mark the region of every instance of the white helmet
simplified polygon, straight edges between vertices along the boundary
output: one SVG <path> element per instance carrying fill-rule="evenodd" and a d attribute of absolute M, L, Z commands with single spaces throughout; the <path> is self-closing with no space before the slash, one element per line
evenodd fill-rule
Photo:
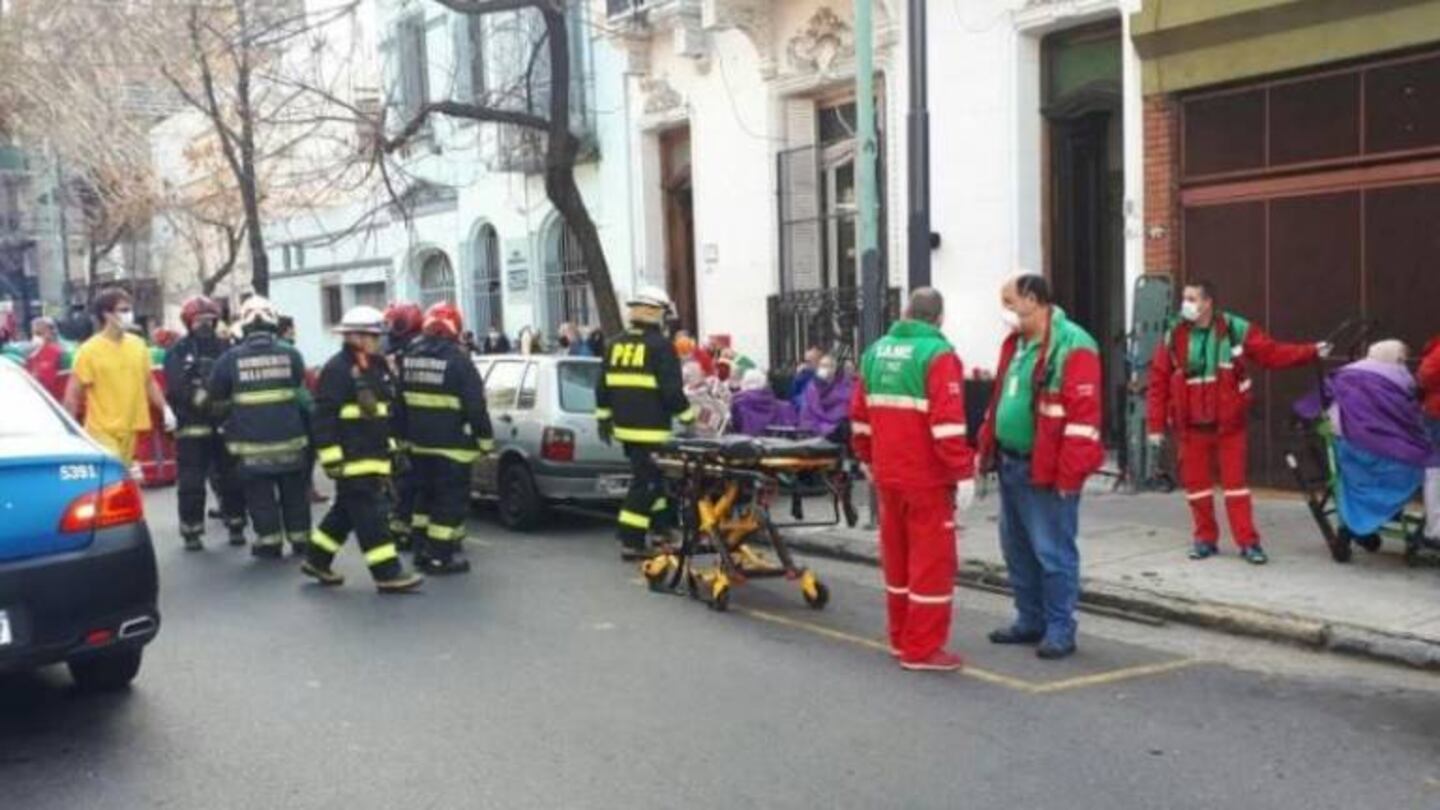
<path fill-rule="evenodd" d="M 632 307 L 640 306 L 651 307 L 667 310 L 671 309 L 672 303 L 667 293 L 663 288 L 653 285 L 647 285 L 638 289 L 626 304 Z"/>
<path fill-rule="evenodd" d="M 386 330 L 384 315 L 381 311 L 373 307 L 361 305 L 353 307 L 345 313 L 339 325 L 333 331 L 342 334 L 350 334 L 354 333 L 379 335 L 383 335 Z"/>
<path fill-rule="evenodd" d="M 252 295 L 242 303 L 240 311 L 240 325 L 243 330 L 247 330 L 260 326 L 268 326 L 273 328 L 278 325 L 278 316 L 271 302 L 265 297 L 258 295 Z"/>

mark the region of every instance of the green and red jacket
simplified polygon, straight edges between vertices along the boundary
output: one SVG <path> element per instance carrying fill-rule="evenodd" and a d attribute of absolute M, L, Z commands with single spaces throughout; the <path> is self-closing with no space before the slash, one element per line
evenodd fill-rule
<path fill-rule="evenodd" d="M 1318 348 L 1313 344 L 1280 343 L 1272 339 L 1258 326 L 1230 313 L 1217 313 L 1204 346 L 1194 347 L 1200 356 L 1192 363 L 1192 339 L 1196 331 L 1192 323 L 1181 321 L 1169 330 L 1163 343 L 1157 347 L 1150 366 L 1147 396 L 1147 429 L 1150 434 L 1162 433 L 1168 425 L 1181 433 L 1193 427 L 1204 427 L 1224 432 L 1243 431 L 1253 398 L 1252 384 L 1248 367 L 1250 361 L 1264 369 L 1283 369 L 1315 361 Z"/>
<path fill-rule="evenodd" d="M 904 319 L 894 324 L 886 335 L 865 352 L 860 367 L 860 383 L 852 390 L 850 412 L 853 451 L 860 460 L 871 465 L 876 484 L 888 487 L 949 487 L 974 475 L 974 453 L 968 442 L 963 392 L 963 366 L 950 344 L 935 325 Z"/>
<path fill-rule="evenodd" d="M 1071 321 L 1059 307 L 1051 307 L 1051 323 L 1039 348 L 1032 380 L 1034 395 L 1035 441 L 1031 454 L 1031 481 L 1037 487 L 1053 487 L 1062 493 L 1079 493 L 1087 477 L 1099 469 L 1105 459 L 1101 431 L 1101 366 L 1096 341 L 1079 325 Z M 979 450 L 988 467 L 993 465 L 998 446 L 995 437 L 995 414 L 1000 398 L 998 390 L 993 397 L 981 432 Z M 996 380 L 1004 380 L 1021 338 L 1017 332 L 1008 336 L 1002 345 Z"/>

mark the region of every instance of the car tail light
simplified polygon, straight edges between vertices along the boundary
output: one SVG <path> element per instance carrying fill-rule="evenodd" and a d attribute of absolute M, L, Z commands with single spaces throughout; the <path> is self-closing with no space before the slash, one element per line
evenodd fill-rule
<path fill-rule="evenodd" d="M 106 486 L 97 493 L 88 493 L 73 501 L 67 509 L 60 524 L 60 533 L 79 533 L 143 521 L 143 500 L 138 486 L 133 479 L 127 478 L 119 482 Z"/>
<path fill-rule="evenodd" d="M 547 428 L 543 431 L 541 446 L 541 458 L 550 461 L 569 462 L 575 459 L 575 435 L 573 431 L 561 428 Z"/>

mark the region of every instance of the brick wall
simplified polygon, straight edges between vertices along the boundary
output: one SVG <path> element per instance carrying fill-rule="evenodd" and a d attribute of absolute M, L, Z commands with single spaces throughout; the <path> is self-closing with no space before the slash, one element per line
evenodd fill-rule
<path fill-rule="evenodd" d="M 1178 196 L 1177 181 L 1178 165 L 1177 106 L 1169 96 L 1157 95 L 1146 98 L 1144 105 L 1144 130 L 1143 134 L 1145 201 L 1145 272 L 1150 273 L 1179 274 Z"/>

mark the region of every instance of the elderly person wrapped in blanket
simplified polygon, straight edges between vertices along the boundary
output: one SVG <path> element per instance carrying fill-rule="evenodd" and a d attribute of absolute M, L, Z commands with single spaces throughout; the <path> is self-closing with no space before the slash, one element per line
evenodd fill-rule
<path fill-rule="evenodd" d="M 1417 382 L 1406 367 L 1408 351 L 1403 341 L 1387 340 L 1372 344 L 1365 359 L 1344 366 L 1329 377 L 1326 383 L 1331 397 L 1328 416 L 1334 428 L 1336 457 L 1340 471 L 1339 506 L 1342 522 L 1356 537 L 1372 535 L 1388 522 L 1421 487 L 1426 468 L 1440 463 L 1430 438 L 1417 394 Z M 1295 410 L 1301 416 L 1312 420 L 1320 415 L 1321 400 L 1318 392 L 1296 403 Z"/>

